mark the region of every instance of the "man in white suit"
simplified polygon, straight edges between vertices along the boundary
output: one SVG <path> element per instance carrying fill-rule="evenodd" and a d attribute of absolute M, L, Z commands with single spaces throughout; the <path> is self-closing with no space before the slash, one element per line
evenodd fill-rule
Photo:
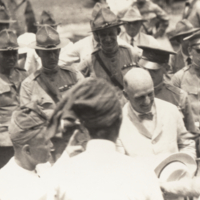
<path fill-rule="evenodd" d="M 148 165 L 152 164 L 158 156 L 163 156 L 163 154 L 169 154 L 179 152 L 184 152 L 190 154 L 194 158 L 196 157 L 195 146 L 195 142 L 189 138 L 190 133 L 188 133 L 184 125 L 181 115 L 176 106 L 172 104 L 162 100 L 154 98 L 154 89 L 153 82 L 148 72 L 143 69 L 137 68 L 133 68 L 125 75 L 124 80 L 124 92 L 129 102 L 124 106 L 123 111 L 123 119 L 120 131 L 119 139 L 118 141 L 123 148 L 126 153 L 132 157 L 138 156 L 148 162 Z"/>

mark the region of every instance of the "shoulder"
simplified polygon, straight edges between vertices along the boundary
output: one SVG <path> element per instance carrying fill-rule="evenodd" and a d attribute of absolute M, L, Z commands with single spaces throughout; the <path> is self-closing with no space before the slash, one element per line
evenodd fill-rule
<path fill-rule="evenodd" d="M 175 112 L 178 111 L 177 107 L 173 104 L 163 100 L 156 98 L 155 99 L 155 104 L 157 109 L 162 109 L 164 112 L 169 113 L 173 111 Z"/>
<path fill-rule="evenodd" d="M 94 50 L 91 54 L 92 55 L 96 55 L 99 51 L 100 53 L 101 49 L 96 49 L 98 50 Z"/>
<path fill-rule="evenodd" d="M 16 69 L 14 70 L 22 74 L 27 74 L 27 71 L 25 69 L 18 67 L 13 68 Z"/>
<path fill-rule="evenodd" d="M 35 75 L 35 73 L 32 73 L 32 74 L 25 78 L 23 82 L 22 83 L 22 87 L 25 85 L 30 86 L 33 81 L 34 83 L 35 79 L 40 75 Z"/>
<path fill-rule="evenodd" d="M 69 72 L 76 73 L 76 69 L 73 69 L 75 68 L 67 65 L 61 65 L 63 66 L 59 66 L 61 70 L 65 72 Z"/>
<path fill-rule="evenodd" d="M 180 95 L 181 91 L 181 89 L 170 84 L 165 84 L 166 88 L 175 94 Z"/>

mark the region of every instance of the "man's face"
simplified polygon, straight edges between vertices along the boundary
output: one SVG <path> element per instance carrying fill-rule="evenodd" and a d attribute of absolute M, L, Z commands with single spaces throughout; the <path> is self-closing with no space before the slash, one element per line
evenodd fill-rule
<path fill-rule="evenodd" d="M 51 69 L 55 68 L 58 64 L 59 59 L 60 49 L 55 49 L 57 50 L 37 50 L 37 52 L 39 56 L 41 59 L 43 67 Z"/>
<path fill-rule="evenodd" d="M 43 128 L 39 134 L 34 138 L 31 141 L 29 145 L 30 149 L 30 154 L 32 161 L 36 164 L 43 163 L 48 162 L 51 156 L 51 150 L 53 146 L 52 142 L 51 141 L 47 136 L 46 132 L 46 128 Z"/>
<path fill-rule="evenodd" d="M 137 21 L 135 22 L 129 22 L 124 25 L 124 26 L 126 30 L 126 31 L 130 37 L 134 37 L 139 33 L 142 23 L 141 21 Z"/>
<path fill-rule="evenodd" d="M 188 51 L 189 49 L 189 53 L 192 58 L 192 59 L 195 64 L 196 68 L 200 69 L 200 45 L 196 46 L 189 47 Z"/>
<path fill-rule="evenodd" d="M 149 72 L 153 81 L 154 85 L 154 87 L 160 84 L 163 80 L 163 72 L 162 68 L 160 69 L 154 70 L 150 70 L 148 69 Z"/>
<path fill-rule="evenodd" d="M 127 93 L 128 98 L 131 104 L 134 109 L 135 110 L 140 113 L 146 113 L 150 111 L 152 107 L 154 100 L 154 89 L 152 85 L 150 86 L 149 84 L 147 87 L 147 85 L 143 87 L 138 86 L 140 87 L 136 88 L 135 86 L 134 91 L 131 91 L 129 88 L 126 93 Z"/>
<path fill-rule="evenodd" d="M 100 42 L 102 49 L 106 51 L 107 52 L 114 52 L 112 51 L 116 49 L 114 48 L 118 45 L 117 42 L 118 29 L 115 27 L 111 27 L 113 28 L 110 28 L 103 30 L 98 31 L 99 42 Z"/>
<path fill-rule="evenodd" d="M 18 57 L 18 51 L 16 50 L 10 50 L 8 51 L 0 51 L 0 68 L 2 68 L 4 70 L 9 70 L 15 67 L 17 63 Z"/>

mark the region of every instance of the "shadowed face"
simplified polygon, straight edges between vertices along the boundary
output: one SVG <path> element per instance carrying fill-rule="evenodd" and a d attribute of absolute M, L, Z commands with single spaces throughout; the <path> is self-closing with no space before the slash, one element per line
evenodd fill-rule
<path fill-rule="evenodd" d="M 124 26 L 126 30 L 126 31 L 130 37 L 134 37 L 139 33 L 142 23 L 141 21 L 137 21 L 135 22 L 129 22 L 126 24 Z"/>
<path fill-rule="evenodd" d="M 193 62 L 194 63 L 196 68 L 199 69 L 200 69 L 200 45 L 195 45 L 197 46 L 192 46 L 188 48 L 188 50 Z"/>
<path fill-rule="evenodd" d="M 112 53 L 115 49 L 118 44 L 117 42 L 118 28 L 114 27 L 110 28 L 103 30 L 98 31 L 99 43 L 100 41 L 101 46 L 104 51 Z"/>

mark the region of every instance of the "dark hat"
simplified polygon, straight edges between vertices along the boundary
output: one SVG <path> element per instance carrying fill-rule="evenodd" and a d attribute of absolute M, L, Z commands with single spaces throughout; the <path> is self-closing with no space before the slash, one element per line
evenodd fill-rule
<path fill-rule="evenodd" d="M 113 27 L 122 25 L 123 23 L 124 22 L 119 22 L 117 16 L 107 7 L 103 7 L 99 8 L 98 6 L 96 7 L 94 7 L 93 11 L 96 15 L 93 21 L 91 22 L 92 32 L 96 31 Z"/>
<path fill-rule="evenodd" d="M 198 31 L 189 36 L 183 39 L 186 40 L 184 41 L 189 40 L 189 45 L 192 46 L 196 46 L 200 45 L 200 31 Z"/>
<path fill-rule="evenodd" d="M 140 12 L 137 7 L 130 7 L 127 11 L 124 16 L 121 20 L 122 21 L 128 22 L 143 21 L 147 21 L 141 16 Z"/>
<path fill-rule="evenodd" d="M 49 25 L 43 25 L 38 31 L 36 34 L 36 41 L 30 44 L 29 47 L 32 48 L 42 50 L 52 50 L 59 49 L 65 46 L 69 43 L 69 39 L 61 40 L 60 39 L 58 32 L 53 28 Z"/>
<path fill-rule="evenodd" d="M 11 30 L 5 29 L 6 30 L 2 30 L 0 33 L 0 51 L 6 51 L 13 50 L 17 50 L 19 47 L 17 40 L 17 37 L 15 33 Z"/>
<path fill-rule="evenodd" d="M 36 102 L 30 102 L 29 104 L 13 112 L 11 119 L 11 121 L 9 127 L 9 132 L 11 140 L 14 144 L 24 144 L 29 141 L 33 138 L 38 134 L 39 134 L 42 128 L 46 126 L 47 126 L 47 118 L 43 111 L 37 106 Z"/>
<path fill-rule="evenodd" d="M 5 9 L 6 8 L 1 6 L 0 9 L 0 23 L 4 23 L 7 24 L 17 22 L 15 20 L 11 20 L 7 10 Z"/>
<path fill-rule="evenodd" d="M 173 51 L 172 51 L 162 48 L 159 44 L 155 45 L 154 43 L 154 46 L 150 46 L 138 45 L 139 48 L 143 49 L 143 52 L 142 57 L 139 62 L 139 65 L 147 69 L 154 70 L 160 69 L 160 64 L 168 63 L 170 55 L 171 54 L 177 54 Z"/>
<path fill-rule="evenodd" d="M 41 15 L 40 18 L 39 24 L 38 22 L 36 25 L 47 25 L 56 26 L 60 24 L 58 22 L 57 24 L 52 13 L 49 11 L 44 10 Z"/>
<path fill-rule="evenodd" d="M 176 31 L 174 36 L 169 39 L 172 40 L 177 40 L 179 36 L 185 36 L 185 37 L 199 30 L 200 30 L 200 28 L 194 28 L 192 24 L 186 19 L 184 19 L 180 21 L 176 24 Z"/>

